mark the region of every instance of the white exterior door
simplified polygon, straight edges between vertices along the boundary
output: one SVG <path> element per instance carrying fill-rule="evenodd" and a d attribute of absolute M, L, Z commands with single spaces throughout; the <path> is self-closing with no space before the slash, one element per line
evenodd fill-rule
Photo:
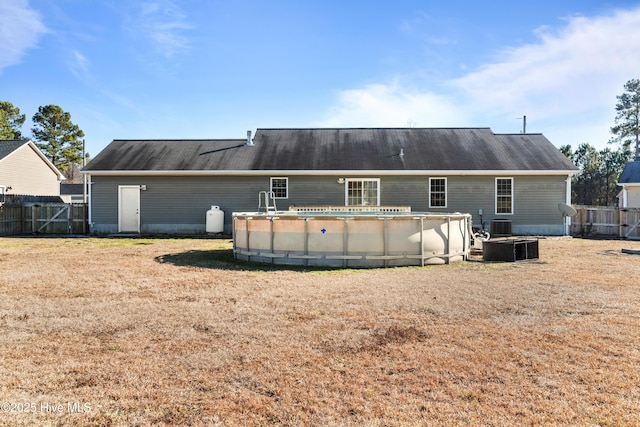
<path fill-rule="evenodd" d="M 140 233 L 140 187 L 136 185 L 134 186 L 119 186 L 119 225 L 118 230 L 122 233 Z"/>

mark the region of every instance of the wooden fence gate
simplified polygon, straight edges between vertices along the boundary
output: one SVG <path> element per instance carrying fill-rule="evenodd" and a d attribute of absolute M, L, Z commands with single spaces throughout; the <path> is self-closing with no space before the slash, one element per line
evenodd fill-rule
<path fill-rule="evenodd" d="M 640 208 L 627 208 L 611 207 L 589 206 L 574 206 L 577 212 L 575 216 L 571 218 L 571 234 L 578 236 L 606 236 L 619 238 L 636 239 L 640 239 Z"/>
<path fill-rule="evenodd" d="M 42 204 L 20 205 L 6 205 L 0 206 L 0 236 L 27 234 L 87 234 L 88 229 L 87 222 L 87 204 L 46 203 Z"/>

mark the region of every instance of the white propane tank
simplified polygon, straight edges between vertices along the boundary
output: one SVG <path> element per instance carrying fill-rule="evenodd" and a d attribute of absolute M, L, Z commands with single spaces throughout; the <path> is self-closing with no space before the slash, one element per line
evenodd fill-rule
<path fill-rule="evenodd" d="M 206 233 L 222 233 L 224 230 L 224 211 L 222 211 L 218 205 L 212 205 L 210 210 L 207 211 L 206 216 Z"/>

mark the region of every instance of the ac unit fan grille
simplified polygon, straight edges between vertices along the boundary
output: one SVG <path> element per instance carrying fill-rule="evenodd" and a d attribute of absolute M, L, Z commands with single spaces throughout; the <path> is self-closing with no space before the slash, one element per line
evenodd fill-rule
<path fill-rule="evenodd" d="M 503 236 L 512 236 L 512 222 L 508 220 L 495 220 L 491 222 L 491 235 L 496 237 Z"/>

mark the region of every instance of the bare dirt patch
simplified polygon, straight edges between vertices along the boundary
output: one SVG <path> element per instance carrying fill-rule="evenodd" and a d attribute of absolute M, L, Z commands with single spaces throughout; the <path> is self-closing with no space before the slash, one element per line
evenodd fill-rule
<path fill-rule="evenodd" d="M 398 425 L 640 425 L 640 255 L 621 253 L 623 248 L 640 250 L 640 242 L 569 239 L 541 239 L 539 260 L 516 263 L 483 263 L 479 259 L 445 266 L 364 270 L 318 270 L 290 269 L 233 262 L 228 241 L 179 239 L 39 239 L 1 238 L 0 243 L 0 425 L 335 425 L 381 426 Z"/>

